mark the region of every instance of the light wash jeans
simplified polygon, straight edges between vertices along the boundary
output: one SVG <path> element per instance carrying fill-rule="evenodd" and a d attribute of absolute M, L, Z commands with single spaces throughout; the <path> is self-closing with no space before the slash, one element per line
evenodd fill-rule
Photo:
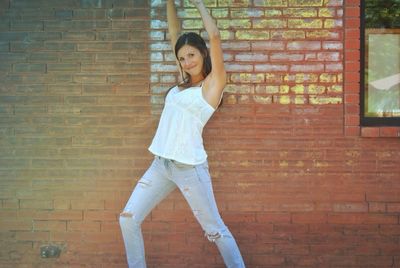
<path fill-rule="evenodd" d="M 141 224 L 145 218 L 155 206 L 177 187 L 181 191 L 191 208 L 196 218 L 205 232 L 206 236 L 211 242 L 215 242 L 223 258 L 225 265 L 230 268 L 241 268 L 245 267 L 241 254 L 233 236 L 225 225 L 219 214 L 213 193 L 211 180 L 207 162 L 193 166 L 184 164 L 156 156 L 153 162 L 149 168 L 138 182 L 123 211 L 119 219 L 125 246 L 129 268 L 146 268 L 144 245 L 141 229 Z"/>

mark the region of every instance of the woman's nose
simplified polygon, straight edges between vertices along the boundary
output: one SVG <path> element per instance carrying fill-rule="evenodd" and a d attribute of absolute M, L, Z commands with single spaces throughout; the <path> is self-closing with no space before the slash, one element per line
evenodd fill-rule
<path fill-rule="evenodd" d="M 190 62 L 191 64 L 190 60 L 186 59 L 184 61 L 184 65 L 185 67 L 190 66 Z"/>

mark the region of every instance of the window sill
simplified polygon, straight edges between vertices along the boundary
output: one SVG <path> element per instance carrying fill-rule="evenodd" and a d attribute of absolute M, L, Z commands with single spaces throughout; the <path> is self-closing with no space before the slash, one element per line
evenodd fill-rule
<path fill-rule="evenodd" d="M 400 127 L 361 127 L 361 137 L 400 137 Z"/>

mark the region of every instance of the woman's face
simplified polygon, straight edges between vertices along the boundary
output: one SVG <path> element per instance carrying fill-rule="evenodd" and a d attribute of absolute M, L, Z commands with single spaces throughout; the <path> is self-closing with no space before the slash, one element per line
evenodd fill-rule
<path fill-rule="evenodd" d="M 200 76 L 203 78 L 202 76 L 203 64 L 203 57 L 200 51 L 196 48 L 192 46 L 186 44 L 180 48 L 177 54 L 178 58 L 178 60 L 181 66 L 183 71 L 189 74 L 192 78 L 197 80 Z"/>

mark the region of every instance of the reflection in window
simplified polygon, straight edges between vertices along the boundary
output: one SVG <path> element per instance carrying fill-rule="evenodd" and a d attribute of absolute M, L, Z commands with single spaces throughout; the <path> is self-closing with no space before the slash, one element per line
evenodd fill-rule
<path fill-rule="evenodd" d="M 364 46 L 364 91 L 362 95 L 364 97 L 363 114 L 364 122 L 368 122 L 368 118 L 393 118 L 398 125 L 400 116 L 400 0 L 366 0 L 364 8 Z M 384 122 L 380 121 L 381 125 Z"/>

